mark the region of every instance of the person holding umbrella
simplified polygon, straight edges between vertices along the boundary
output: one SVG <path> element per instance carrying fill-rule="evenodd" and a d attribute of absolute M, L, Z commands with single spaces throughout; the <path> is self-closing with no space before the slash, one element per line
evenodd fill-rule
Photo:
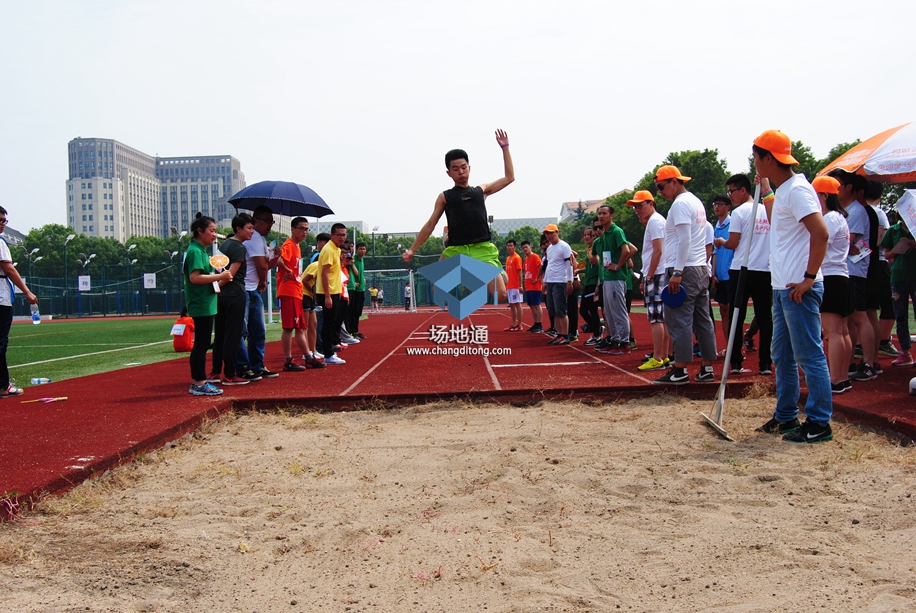
<path fill-rule="evenodd" d="M 451 257 L 463 254 L 502 269 L 497 248 L 492 243 L 487 211 L 485 201 L 487 197 L 503 189 L 514 181 L 514 168 L 509 150 L 508 135 L 502 130 L 496 130 L 496 139 L 503 152 L 504 177 L 475 187 L 469 185 L 470 166 L 468 154 L 459 148 L 446 152 L 445 161 L 448 176 L 455 182 L 453 188 L 439 194 L 434 205 L 434 212 L 422 228 L 413 244 L 402 256 L 405 263 L 409 263 L 417 250 L 431 235 L 444 212 L 449 229 L 448 246 L 443 252 L 443 257 Z M 504 281 L 501 275 L 496 278 L 495 292 L 501 301 L 507 299 Z"/>

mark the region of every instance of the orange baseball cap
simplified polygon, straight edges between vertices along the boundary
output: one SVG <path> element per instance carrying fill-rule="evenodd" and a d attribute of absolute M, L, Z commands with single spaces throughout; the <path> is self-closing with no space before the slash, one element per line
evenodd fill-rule
<path fill-rule="evenodd" d="M 627 201 L 627 206 L 631 207 L 638 203 L 649 201 L 654 201 L 654 198 L 650 191 L 644 190 L 640 190 L 635 193 L 633 198 Z"/>
<path fill-rule="evenodd" d="M 812 185 L 816 192 L 828 194 L 838 194 L 840 183 L 837 179 L 827 176 L 818 176 L 813 180 Z"/>
<path fill-rule="evenodd" d="M 795 165 L 800 164 L 791 154 L 791 142 L 788 136 L 778 130 L 767 130 L 754 140 L 754 145 L 771 153 L 775 159 L 784 164 Z"/>
<path fill-rule="evenodd" d="M 678 179 L 682 181 L 690 181 L 692 177 L 683 176 L 677 167 L 672 165 L 666 165 L 661 167 L 656 171 L 655 182 L 665 181 L 671 179 Z"/>
<path fill-rule="evenodd" d="M 548 224 L 544 230 L 545 234 L 547 232 L 558 232 L 559 230 L 557 225 L 553 224 Z"/>

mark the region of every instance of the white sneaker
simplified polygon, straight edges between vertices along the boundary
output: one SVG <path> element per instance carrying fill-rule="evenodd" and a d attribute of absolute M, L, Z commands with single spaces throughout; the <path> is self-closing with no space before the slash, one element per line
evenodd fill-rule
<path fill-rule="evenodd" d="M 342 336 L 341 338 L 341 342 L 345 344 L 359 344 L 360 340 L 354 337 L 350 336 Z"/>
<path fill-rule="evenodd" d="M 323 359 L 325 356 L 321 353 L 316 351 L 313 353 L 313 357 L 316 359 Z"/>
<path fill-rule="evenodd" d="M 347 363 L 335 354 L 329 357 L 325 358 L 324 363 L 329 364 L 341 365 Z"/>

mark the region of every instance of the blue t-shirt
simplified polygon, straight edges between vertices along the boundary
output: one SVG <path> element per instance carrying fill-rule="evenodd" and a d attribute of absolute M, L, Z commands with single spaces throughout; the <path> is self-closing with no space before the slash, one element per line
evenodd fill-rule
<path fill-rule="evenodd" d="M 722 246 L 715 248 L 714 252 L 716 256 L 716 266 L 715 275 L 719 280 L 726 281 L 730 279 L 729 272 L 734 256 L 735 251 Z M 730 225 L 731 217 L 729 214 L 723 222 L 717 223 L 714 227 L 714 234 L 715 238 L 722 238 L 727 241 L 730 234 Z"/>

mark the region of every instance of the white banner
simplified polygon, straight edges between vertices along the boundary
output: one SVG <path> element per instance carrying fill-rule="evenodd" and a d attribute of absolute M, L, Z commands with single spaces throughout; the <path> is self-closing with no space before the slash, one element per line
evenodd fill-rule
<path fill-rule="evenodd" d="M 144 273 L 144 289 L 156 289 L 156 273 Z"/>
<path fill-rule="evenodd" d="M 90 291 L 91 287 L 91 280 L 90 282 L 91 277 L 87 275 L 81 275 L 78 277 L 79 283 L 79 291 Z"/>

